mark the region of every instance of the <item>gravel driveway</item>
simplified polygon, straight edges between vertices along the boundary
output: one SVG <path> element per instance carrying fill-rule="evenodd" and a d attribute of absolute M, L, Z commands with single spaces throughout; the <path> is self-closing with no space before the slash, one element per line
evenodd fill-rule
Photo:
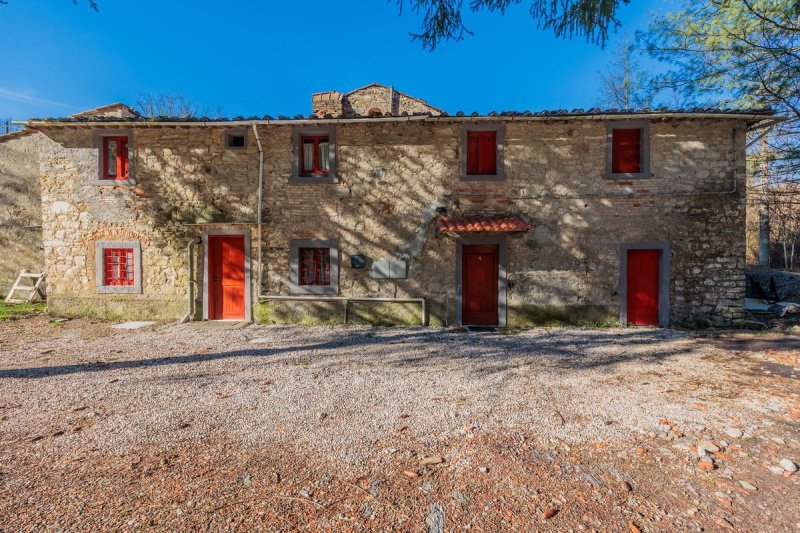
<path fill-rule="evenodd" d="M 404 531 L 472 528 L 479 530 L 677 530 L 722 529 L 779 531 L 800 527 L 800 512 L 784 498 L 797 494 L 799 476 L 781 468 L 779 461 L 800 462 L 798 372 L 800 347 L 753 351 L 725 344 L 738 339 L 699 337 L 676 331 L 652 329 L 539 329 L 513 335 L 479 334 L 423 328 L 337 328 L 248 326 L 237 330 L 197 329 L 188 325 L 163 325 L 135 331 L 111 330 L 107 324 L 81 320 L 54 325 L 41 317 L 0 324 L 0 501 L 0 530 L 55 529 L 312 529 Z"/>

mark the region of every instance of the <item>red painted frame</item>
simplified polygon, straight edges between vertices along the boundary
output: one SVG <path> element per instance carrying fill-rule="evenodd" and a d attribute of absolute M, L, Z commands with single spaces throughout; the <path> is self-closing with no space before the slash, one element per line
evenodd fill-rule
<path fill-rule="evenodd" d="M 129 165 L 128 140 L 128 136 L 105 136 L 103 139 L 102 151 L 103 163 L 103 174 L 102 179 L 109 180 L 127 180 L 129 177 Z M 113 141 L 117 143 L 117 147 L 116 164 L 115 169 L 117 175 L 113 176 L 108 173 L 110 172 L 108 157 L 109 143 Z"/>
<path fill-rule="evenodd" d="M 103 250 L 103 265 L 104 269 L 103 273 L 104 285 L 109 286 L 132 286 L 135 282 L 135 274 L 134 263 L 135 261 L 134 250 L 130 248 L 107 248 Z"/>
<path fill-rule="evenodd" d="M 329 142 L 329 136 L 325 135 L 315 136 L 307 135 L 300 138 L 300 159 L 299 163 L 300 169 L 300 174 L 303 176 L 327 176 L 330 172 L 327 170 L 321 169 L 319 165 L 319 142 Z M 313 159 L 314 169 L 309 169 L 305 168 L 305 142 L 313 139 Z"/>

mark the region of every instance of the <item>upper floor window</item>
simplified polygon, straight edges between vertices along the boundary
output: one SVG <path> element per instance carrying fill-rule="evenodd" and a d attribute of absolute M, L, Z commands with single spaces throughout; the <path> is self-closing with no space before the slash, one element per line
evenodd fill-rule
<path fill-rule="evenodd" d="M 301 170 L 300 174 L 303 177 L 328 176 L 330 167 L 329 137 L 320 135 L 305 135 L 301 137 Z"/>
<path fill-rule="evenodd" d="M 96 129 L 93 134 L 94 147 L 97 151 L 98 161 L 97 174 L 92 182 L 97 185 L 109 185 L 114 186 L 135 184 L 134 176 L 133 147 L 133 134 L 131 129 L 119 129 L 115 130 L 105 129 Z"/>
<path fill-rule="evenodd" d="M 497 152 L 496 131 L 467 131 L 467 175 L 495 175 L 497 166 Z"/>
<path fill-rule="evenodd" d="M 103 136 L 102 153 L 103 167 L 101 179 L 108 180 L 125 180 L 129 179 L 129 163 L 128 140 L 128 136 Z"/>
<path fill-rule="evenodd" d="M 606 173 L 609 178 L 645 178 L 650 177 L 649 160 L 649 152 L 648 125 L 646 121 L 622 121 L 607 123 L 607 154 Z"/>
<path fill-rule="evenodd" d="M 293 166 L 291 182 L 296 183 L 334 183 L 338 182 L 336 171 L 335 127 L 331 125 L 320 125 L 322 126 L 306 127 L 296 126 L 293 131 Z"/>
<path fill-rule="evenodd" d="M 461 131 L 462 175 L 462 180 L 498 180 L 504 178 L 503 152 L 504 148 L 504 128 L 502 124 L 481 123 L 479 124 L 464 124 Z"/>
<path fill-rule="evenodd" d="M 234 129 L 226 132 L 225 137 L 225 145 L 227 149 L 245 149 L 247 144 L 247 134 L 246 130 L 242 129 Z"/>

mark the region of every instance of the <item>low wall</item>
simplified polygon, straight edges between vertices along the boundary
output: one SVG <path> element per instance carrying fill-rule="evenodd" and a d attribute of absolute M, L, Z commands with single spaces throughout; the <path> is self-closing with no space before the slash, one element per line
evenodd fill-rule
<path fill-rule="evenodd" d="M 91 316 L 108 320 L 160 320 L 169 321 L 181 319 L 185 314 L 187 305 L 185 300 L 144 299 L 135 295 L 129 298 L 120 295 L 110 298 L 101 296 L 91 297 L 60 295 L 48 295 L 47 310 L 51 315 L 69 317 Z"/>

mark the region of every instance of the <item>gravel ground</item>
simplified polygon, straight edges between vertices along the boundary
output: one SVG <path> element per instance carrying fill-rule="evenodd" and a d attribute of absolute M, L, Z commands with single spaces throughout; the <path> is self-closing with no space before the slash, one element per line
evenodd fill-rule
<path fill-rule="evenodd" d="M 800 513 L 796 505 L 800 477 L 779 466 L 800 462 L 798 374 L 800 346 L 782 338 L 752 349 L 741 335 L 705 337 L 658 329 L 541 329 L 510 335 L 415 328 L 313 328 L 247 326 L 237 330 L 198 329 L 187 325 L 162 325 L 135 331 L 111 330 L 107 324 L 80 319 L 55 325 L 40 317 L 0 324 L 0 530 L 205 529 L 437 531 L 445 529 L 506 530 L 776 531 L 800 529 Z"/>

